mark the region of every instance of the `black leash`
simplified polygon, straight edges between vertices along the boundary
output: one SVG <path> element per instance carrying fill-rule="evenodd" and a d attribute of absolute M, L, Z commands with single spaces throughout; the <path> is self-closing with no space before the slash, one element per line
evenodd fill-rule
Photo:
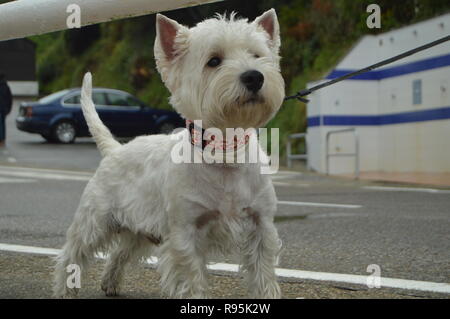
<path fill-rule="evenodd" d="M 450 35 L 437 40 L 395 56 L 372 65 L 364 68 L 344 75 L 324 83 L 318 85 L 311 88 L 302 90 L 293 95 L 285 97 L 285 101 L 292 99 L 297 99 L 302 102 L 307 103 L 310 101 L 304 97 L 319 89 L 326 87 L 351 77 L 361 74 L 391 63 L 421 51 L 432 47 L 442 43 L 450 40 Z"/>

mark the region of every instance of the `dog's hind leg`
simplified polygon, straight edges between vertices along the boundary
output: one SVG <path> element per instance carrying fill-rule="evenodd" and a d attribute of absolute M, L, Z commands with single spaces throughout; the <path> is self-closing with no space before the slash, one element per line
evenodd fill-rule
<path fill-rule="evenodd" d="M 125 268 L 128 263 L 134 261 L 138 261 L 138 259 L 146 254 L 144 249 L 148 248 L 148 241 L 143 236 L 135 234 L 126 230 L 120 233 L 117 245 L 112 250 L 107 260 L 103 273 L 101 287 L 107 296 L 115 296 L 119 294 L 120 286 Z"/>
<path fill-rule="evenodd" d="M 96 252 L 106 244 L 109 240 L 109 231 L 105 216 L 107 215 L 88 209 L 79 208 L 72 223 L 67 232 L 67 240 L 62 250 L 56 258 L 56 264 L 54 272 L 54 278 L 53 293 L 55 297 L 75 297 L 80 287 L 76 284 L 77 280 L 70 282 L 72 278 L 70 271 L 69 265 L 74 265 L 74 269 L 78 269 L 80 273 L 74 273 L 73 275 L 78 276 L 78 282 L 81 283 L 81 279 L 86 273 L 89 263 L 93 258 Z"/>

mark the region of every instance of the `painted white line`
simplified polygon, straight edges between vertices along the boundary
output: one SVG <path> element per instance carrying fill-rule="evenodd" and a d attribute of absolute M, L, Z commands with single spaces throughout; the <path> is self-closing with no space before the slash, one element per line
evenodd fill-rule
<path fill-rule="evenodd" d="M 333 273 L 315 272 L 298 270 L 277 268 L 276 271 L 277 276 L 312 280 L 325 281 L 342 282 L 362 285 L 367 285 L 368 276 Z M 380 277 L 380 287 L 404 289 L 409 290 L 415 290 L 437 292 L 450 294 L 450 283 L 440 283 L 421 281 L 401 279 Z"/>
<path fill-rule="evenodd" d="M 16 167 L 0 166 L 0 175 L 7 176 L 19 177 L 32 178 L 42 179 L 61 180 L 84 181 L 89 181 L 92 176 L 91 173 L 78 172 L 72 171 L 54 170 L 40 169 L 30 168 Z"/>
<path fill-rule="evenodd" d="M 235 264 L 221 263 L 212 263 L 207 265 L 207 268 L 211 270 L 220 271 L 234 272 L 238 272 L 239 270 L 239 265 Z"/>
<path fill-rule="evenodd" d="M 356 208 L 360 208 L 363 206 L 359 205 L 342 204 L 324 203 L 305 202 L 289 201 L 278 201 L 279 206 L 280 205 L 301 206 L 321 207 L 338 208 L 350 208 L 352 209 Z"/>
<path fill-rule="evenodd" d="M 36 182 L 36 180 L 34 179 L 16 178 L 11 178 L 1 177 L 0 175 L 0 184 L 5 183 L 27 183 Z"/>
<path fill-rule="evenodd" d="M 331 273 L 307 271 L 292 269 L 276 268 L 276 275 L 282 277 L 309 280 L 324 281 L 341 282 L 362 285 L 367 285 L 368 276 L 336 273 Z M 380 277 L 381 287 L 394 288 L 400 289 L 425 291 L 450 294 L 450 283 L 441 283 L 401 279 Z M 0 243 L 0 251 L 7 251 L 12 252 L 36 254 L 53 256 L 58 254 L 60 250 L 56 249 L 8 244 L 4 244 Z M 239 271 L 239 266 L 235 264 L 221 263 L 208 264 L 208 269 L 217 271 L 234 272 Z M 151 266 L 157 266 L 158 259 L 152 256 L 145 261 Z M 98 257 L 104 259 L 105 255 L 99 252 Z"/>
<path fill-rule="evenodd" d="M 396 191 L 417 192 L 425 192 L 429 193 L 446 194 L 450 194 L 450 190 L 444 190 L 427 188 L 423 188 L 403 187 L 397 187 L 377 186 L 364 186 L 363 189 L 375 190 L 386 191 Z"/>
<path fill-rule="evenodd" d="M 48 173 L 44 173 L 22 172 L 8 172 L 0 170 L 0 175 L 12 176 L 17 177 L 21 177 L 34 178 L 41 179 L 62 180 L 83 181 L 89 181 L 90 177 L 79 176 L 71 175 L 67 175 Z"/>
<path fill-rule="evenodd" d="M 272 181 L 273 185 L 278 186 L 295 187 L 308 187 L 311 185 L 307 184 L 301 184 L 285 182 L 280 182 Z"/>
<path fill-rule="evenodd" d="M 58 254 L 60 250 L 58 249 L 49 248 L 37 247 L 20 245 L 8 244 L 0 243 L 0 251 L 6 251 L 13 252 L 26 253 L 44 255 L 49 255 L 53 256 Z"/>
<path fill-rule="evenodd" d="M 276 174 L 277 175 L 285 175 L 294 176 L 292 175 L 302 176 L 303 174 L 304 173 L 299 172 L 283 170 L 279 170 Z"/>
<path fill-rule="evenodd" d="M 7 160 L 9 163 L 15 163 L 18 161 L 13 157 L 8 157 Z"/>
<path fill-rule="evenodd" d="M 270 176 L 272 180 L 293 179 L 296 178 L 301 178 L 303 174 L 299 172 L 282 171 L 278 171 L 278 172 Z"/>
<path fill-rule="evenodd" d="M 350 213 L 348 212 L 344 213 L 339 213 L 333 212 L 331 213 L 323 213 L 307 214 L 308 219 L 316 219 L 325 218 L 327 219 L 331 218 L 350 217 L 366 217 L 369 215 L 365 213 Z"/>
<path fill-rule="evenodd" d="M 14 166 L 10 166 L 0 165 L 0 170 L 13 171 L 21 171 L 43 173 L 65 174 L 81 176 L 92 176 L 94 172 L 84 171 L 69 170 L 59 169 L 36 168 L 28 167 Z"/>

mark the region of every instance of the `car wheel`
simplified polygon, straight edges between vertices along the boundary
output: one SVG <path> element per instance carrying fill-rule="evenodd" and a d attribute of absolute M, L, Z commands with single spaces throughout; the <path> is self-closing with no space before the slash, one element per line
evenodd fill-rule
<path fill-rule="evenodd" d="M 161 134 L 168 134 L 172 133 L 172 131 L 177 127 L 173 124 L 168 122 L 164 122 L 159 126 L 158 133 Z"/>
<path fill-rule="evenodd" d="M 53 137 L 57 142 L 65 144 L 73 143 L 76 137 L 76 130 L 74 124 L 68 121 L 63 121 L 56 124 L 53 129 Z"/>

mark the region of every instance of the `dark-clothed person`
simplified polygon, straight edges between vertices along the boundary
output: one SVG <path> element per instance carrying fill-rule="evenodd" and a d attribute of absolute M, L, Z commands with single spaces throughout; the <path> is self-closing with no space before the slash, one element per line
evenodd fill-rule
<path fill-rule="evenodd" d="M 11 91 L 7 83 L 4 75 L 0 73 L 0 147 L 5 146 L 6 132 L 6 116 L 10 113 L 12 106 L 12 96 Z"/>

